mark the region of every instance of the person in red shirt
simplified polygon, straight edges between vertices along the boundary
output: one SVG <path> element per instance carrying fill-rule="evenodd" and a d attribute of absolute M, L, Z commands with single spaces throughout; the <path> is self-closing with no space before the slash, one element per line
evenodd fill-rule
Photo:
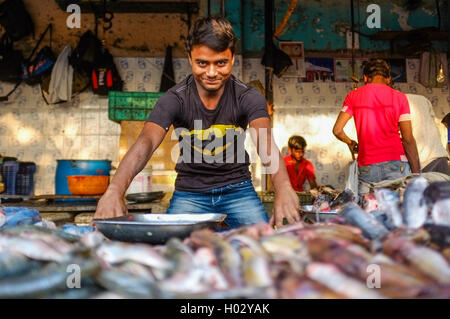
<path fill-rule="evenodd" d="M 288 143 L 288 147 L 290 155 L 284 157 L 285 164 L 287 169 L 290 181 L 292 186 L 295 191 L 303 191 L 303 185 L 306 179 L 308 180 L 311 189 L 317 188 L 317 184 L 315 178 L 315 174 L 313 164 L 309 161 L 303 157 L 307 145 L 305 139 L 300 136 L 294 135 L 289 138 Z"/>
<path fill-rule="evenodd" d="M 359 191 L 361 195 L 368 193 L 369 189 L 365 183 L 377 182 L 395 179 L 414 173 L 420 173 L 420 165 L 416 142 L 412 132 L 411 117 L 409 105 L 407 98 L 404 94 L 390 87 L 390 69 L 386 61 L 379 59 L 373 59 L 364 66 L 363 72 L 365 85 L 348 93 L 333 129 L 333 134 L 340 140 L 348 145 L 352 155 L 358 153 L 357 162 L 358 160 Z M 359 144 L 347 136 L 343 129 L 347 123 L 353 116 L 354 118 Z"/>

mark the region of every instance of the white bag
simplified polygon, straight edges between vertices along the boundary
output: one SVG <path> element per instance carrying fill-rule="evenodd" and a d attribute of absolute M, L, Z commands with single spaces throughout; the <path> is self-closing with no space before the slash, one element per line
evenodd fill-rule
<path fill-rule="evenodd" d="M 62 51 L 58 57 L 56 61 L 52 71 L 51 78 L 49 86 L 49 103 L 53 104 L 62 101 L 70 101 L 72 96 L 73 67 L 69 63 L 69 57 L 71 53 L 71 48 L 68 44 Z"/>
<path fill-rule="evenodd" d="M 421 54 L 420 65 L 419 78 L 419 82 L 423 85 L 428 88 L 437 88 L 446 86 L 448 82 L 448 68 L 447 57 L 446 53 L 432 52 L 424 52 Z M 436 77 L 439 71 L 441 64 L 444 74 L 445 78 L 443 82 L 438 83 Z"/>
<path fill-rule="evenodd" d="M 359 197 L 358 196 L 358 164 L 356 160 L 355 160 L 350 164 L 349 169 L 349 174 L 347 182 L 345 188 L 350 190 L 354 193 L 355 197 L 354 201 L 357 202 Z"/>

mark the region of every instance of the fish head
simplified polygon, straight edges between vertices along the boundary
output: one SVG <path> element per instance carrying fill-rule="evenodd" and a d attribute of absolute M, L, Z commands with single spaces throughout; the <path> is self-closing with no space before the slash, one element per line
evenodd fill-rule
<path fill-rule="evenodd" d="M 184 268 L 194 264 L 194 255 L 193 251 L 178 238 L 171 238 L 166 244 L 165 250 L 163 254 L 168 260 L 171 260 L 178 265 Z"/>
<path fill-rule="evenodd" d="M 400 198 L 399 197 L 398 193 L 392 190 L 384 188 L 380 188 L 375 190 L 375 196 L 378 202 L 383 203 L 394 203 L 398 202 Z"/>
<path fill-rule="evenodd" d="M 438 201 L 433 205 L 431 214 L 432 215 L 432 219 L 434 223 L 439 225 L 450 226 L 450 198 Z"/>
<path fill-rule="evenodd" d="M 409 187 L 409 189 L 420 190 L 423 192 L 429 184 L 427 180 L 427 179 L 422 176 L 418 176 L 420 177 L 413 178 L 407 185 L 405 192 L 407 192 Z"/>

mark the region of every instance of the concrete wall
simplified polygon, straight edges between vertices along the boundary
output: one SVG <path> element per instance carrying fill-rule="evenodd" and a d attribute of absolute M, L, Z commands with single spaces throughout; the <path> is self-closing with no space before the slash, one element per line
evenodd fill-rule
<path fill-rule="evenodd" d="M 188 31 L 187 14 L 159 14 L 116 13 L 112 22 L 114 26 L 108 31 L 104 32 L 100 24 L 99 31 L 99 38 L 106 40 L 106 44 L 114 56 L 125 56 L 130 57 L 142 56 L 163 57 L 167 45 L 174 45 L 173 56 L 178 57 L 185 57 L 184 41 Z M 35 40 L 30 36 L 16 44 L 17 48 L 21 48 L 26 52 L 30 52 L 40 35 L 50 22 L 54 25 L 53 48 L 59 53 L 65 45 L 70 44 L 73 48 L 77 43 L 80 35 L 89 29 L 95 30 L 94 17 L 92 13 L 81 13 L 81 28 L 68 29 L 66 21 L 70 14 L 62 10 L 54 0 L 23 0 L 35 24 L 36 36 Z M 199 15 L 193 15 L 193 20 Z"/>
<path fill-rule="evenodd" d="M 345 32 L 351 29 L 351 11 L 350 0 L 317 0 L 313 1 L 298 1 L 296 7 L 279 39 L 286 41 L 304 41 L 305 50 L 312 51 L 338 51 L 347 50 Z M 408 31 L 415 28 L 430 27 L 437 26 L 437 16 L 435 4 L 435 0 L 423 0 L 424 5 L 411 12 L 404 9 L 405 0 L 360 0 L 355 2 L 354 15 L 356 30 L 369 35 L 381 31 Z M 243 37 L 243 51 L 245 55 L 260 55 L 264 44 L 264 1 L 254 0 L 243 1 L 243 25 L 242 29 Z M 381 9 L 381 27 L 377 29 L 368 28 L 366 21 L 370 13 L 366 12 L 369 4 L 378 4 Z M 372 41 L 365 37 L 360 37 L 360 44 L 361 50 L 370 52 L 375 51 L 390 50 L 390 44 L 386 41 Z M 274 24 L 276 28 L 281 22 L 289 7 L 291 0 L 275 0 Z M 449 31 L 449 1 L 440 1 L 442 29 Z M 434 46 L 443 50 L 448 51 L 448 43 L 438 41 Z"/>

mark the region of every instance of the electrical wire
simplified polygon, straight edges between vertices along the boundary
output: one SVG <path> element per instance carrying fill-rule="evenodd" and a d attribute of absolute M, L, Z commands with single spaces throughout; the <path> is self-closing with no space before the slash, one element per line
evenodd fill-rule
<path fill-rule="evenodd" d="M 441 28 L 441 18 L 440 9 L 439 0 L 435 0 L 436 5 L 436 9 L 438 18 L 438 29 L 440 32 Z"/>

